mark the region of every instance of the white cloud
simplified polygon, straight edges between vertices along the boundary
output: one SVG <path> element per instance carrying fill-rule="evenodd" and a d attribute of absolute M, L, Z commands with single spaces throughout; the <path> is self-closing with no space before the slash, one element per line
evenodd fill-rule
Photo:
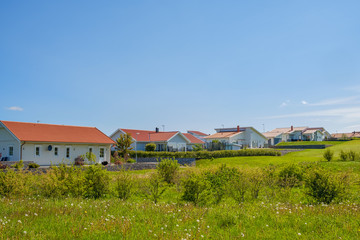
<path fill-rule="evenodd" d="M 328 99 L 315 103 L 310 103 L 307 105 L 314 106 L 326 106 L 337 105 L 354 104 L 360 103 L 358 100 L 360 98 L 357 96 L 350 96 L 352 97 L 340 98 Z"/>
<path fill-rule="evenodd" d="M 347 108 L 343 108 L 324 110 L 306 112 L 298 113 L 284 115 L 272 116 L 266 118 L 269 119 L 278 119 L 285 118 L 304 117 L 310 117 L 325 118 L 323 117 L 330 118 L 337 118 L 340 122 L 345 123 L 357 122 L 360 121 L 360 107 L 351 107 Z"/>
<path fill-rule="evenodd" d="M 280 106 L 281 107 L 285 107 L 289 105 L 290 101 L 291 100 L 287 100 L 283 102 L 282 102 Z"/>
<path fill-rule="evenodd" d="M 358 125 L 353 125 L 345 127 L 339 130 L 339 132 L 347 132 L 360 131 L 360 124 L 356 124 Z"/>
<path fill-rule="evenodd" d="M 304 105 L 307 105 L 308 103 L 308 102 L 303 100 L 303 101 L 300 102 Z"/>
<path fill-rule="evenodd" d="M 13 106 L 6 109 L 9 109 L 7 110 L 16 111 L 23 111 L 23 108 L 17 106 Z"/>
<path fill-rule="evenodd" d="M 356 92 L 360 92 L 360 85 L 355 86 L 349 87 L 344 88 L 344 90 L 346 90 Z"/>

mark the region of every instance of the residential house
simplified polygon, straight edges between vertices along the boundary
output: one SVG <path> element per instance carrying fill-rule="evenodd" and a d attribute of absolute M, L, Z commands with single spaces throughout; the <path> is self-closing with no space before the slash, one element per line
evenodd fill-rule
<path fill-rule="evenodd" d="M 223 128 L 215 129 L 216 133 L 209 136 L 205 137 L 207 143 L 217 140 L 225 145 L 225 149 L 230 150 L 238 150 L 246 147 L 251 148 L 261 148 L 266 147 L 267 142 L 267 138 L 259 132 L 253 127 L 241 127 L 237 126 L 236 128 Z"/>
<path fill-rule="evenodd" d="M 32 161 L 40 165 L 45 165 L 58 164 L 64 161 L 68 161 L 69 163 L 73 163 L 75 158 L 88 152 L 94 153 L 98 163 L 105 161 L 110 162 L 110 152 L 111 146 L 115 142 L 95 127 L 84 127 L 59 125 L 36 123 L 32 123 L 5 121 L 0 121 L 0 153 L 2 160 L 15 161 L 23 160 L 26 161 Z"/>
<path fill-rule="evenodd" d="M 155 131 L 144 130 L 128 129 L 118 128 L 114 133 L 110 135 L 110 138 L 116 141 L 116 139 L 120 137 L 120 135 L 126 134 L 130 134 L 133 139 L 134 143 L 132 144 L 133 150 L 144 151 L 146 144 L 151 143 L 156 144 L 156 151 L 187 151 L 194 143 L 190 140 L 182 133 L 178 131 L 160 132 L 158 128 L 155 129 Z"/>
<path fill-rule="evenodd" d="M 200 139 L 189 133 L 183 133 L 183 134 L 190 142 L 187 146 L 187 150 L 189 151 L 193 150 L 193 147 L 198 144 L 200 144 L 203 148 L 205 144 L 205 143 L 206 142 L 201 139 Z"/>
<path fill-rule="evenodd" d="M 187 133 L 192 135 L 199 139 L 203 140 L 204 141 L 206 140 L 203 138 L 209 136 L 209 134 L 206 134 L 202 132 L 198 131 L 196 131 L 188 130 Z"/>
<path fill-rule="evenodd" d="M 330 138 L 330 134 L 323 128 L 322 127 L 310 128 L 306 126 L 304 127 L 296 127 L 290 126 L 292 127 L 284 128 L 277 128 L 262 134 L 268 138 L 268 142 L 269 146 L 278 144 L 280 142 L 303 141 L 322 141 L 326 139 Z"/>
<path fill-rule="evenodd" d="M 347 133 L 339 133 L 331 134 L 331 138 L 333 139 L 340 140 L 344 140 L 354 138 L 360 138 L 360 132 L 359 132 L 353 131 L 355 132 Z"/>

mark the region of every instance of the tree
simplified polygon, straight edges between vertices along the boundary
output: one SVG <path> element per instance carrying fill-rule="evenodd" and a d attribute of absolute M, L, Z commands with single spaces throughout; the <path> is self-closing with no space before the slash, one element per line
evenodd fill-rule
<path fill-rule="evenodd" d="M 150 144 L 146 144 L 145 149 L 145 151 L 155 151 L 156 149 L 156 144 L 152 143 L 148 143 Z"/>
<path fill-rule="evenodd" d="M 119 135 L 121 136 L 117 139 L 116 140 L 116 150 L 118 150 L 121 156 L 126 160 L 127 160 L 129 152 L 129 151 L 133 150 L 133 147 L 131 146 L 134 142 L 130 134 L 126 133 L 128 134 Z"/>

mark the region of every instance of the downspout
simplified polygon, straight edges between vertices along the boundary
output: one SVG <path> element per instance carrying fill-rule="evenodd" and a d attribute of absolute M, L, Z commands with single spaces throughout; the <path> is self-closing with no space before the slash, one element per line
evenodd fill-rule
<path fill-rule="evenodd" d="M 24 141 L 20 146 L 20 159 L 18 160 L 22 160 L 22 151 L 23 145 L 27 142 Z"/>

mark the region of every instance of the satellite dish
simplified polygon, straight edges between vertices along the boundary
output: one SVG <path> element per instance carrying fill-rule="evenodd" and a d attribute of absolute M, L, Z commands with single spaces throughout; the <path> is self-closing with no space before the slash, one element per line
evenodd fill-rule
<path fill-rule="evenodd" d="M 49 145 L 48 147 L 48 151 L 51 151 L 52 149 L 52 145 Z"/>

